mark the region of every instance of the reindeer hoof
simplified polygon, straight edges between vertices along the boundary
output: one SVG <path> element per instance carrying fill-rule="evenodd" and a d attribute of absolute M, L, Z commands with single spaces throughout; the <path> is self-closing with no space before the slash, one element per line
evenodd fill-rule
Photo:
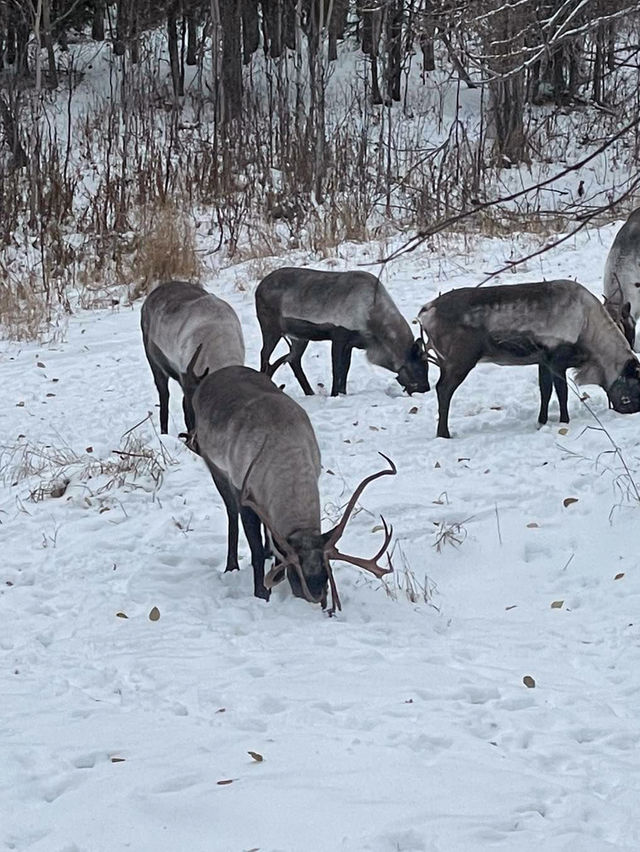
<path fill-rule="evenodd" d="M 236 562 L 236 564 L 228 564 L 225 568 L 225 573 L 239 570 L 239 566 Z"/>
<path fill-rule="evenodd" d="M 254 590 L 254 596 L 262 599 L 269 602 L 271 592 L 268 588 L 263 587 Z"/>

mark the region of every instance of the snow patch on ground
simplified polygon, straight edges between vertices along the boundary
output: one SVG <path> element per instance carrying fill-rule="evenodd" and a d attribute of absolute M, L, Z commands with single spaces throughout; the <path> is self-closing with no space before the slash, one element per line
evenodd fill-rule
<path fill-rule="evenodd" d="M 73 316 L 65 342 L 50 346 L 4 343 L 0 350 L 3 485 L 0 489 L 0 693 L 2 697 L 0 844 L 7 850 L 112 852 L 116 850 L 340 850 L 344 852 L 467 852 L 471 850 L 637 850 L 639 843 L 640 567 L 636 493 L 611 438 L 637 481 L 640 458 L 640 417 L 612 413 L 601 390 L 589 387 L 589 403 L 610 436 L 574 395 L 570 400 L 571 425 L 561 432 L 554 400 L 548 427 L 535 430 L 538 395 L 536 368 L 477 367 L 453 398 L 450 442 L 435 439 L 436 396 L 403 397 L 393 376 L 354 354 L 347 398 L 329 399 L 330 365 L 326 345 L 310 345 L 304 364 L 318 395 L 305 400 L 286 366 L 275 377 L 310 413 L 324 458 L 320 486 L 326 526 L 336 517 L 358 480 L 379 467 L 378 450 L 395 459 L 399 474 L 370 486 L 344 538 L 345 551 L 371 554 L 379 545 L 378 514 L 395 525 L 397 578 L 387 588 L 346 565 L 335 566 L 344 612 L 333 620 L 279 586 L 269 604 L 253 598 L 248 548 L 241 540 L 241 571 L 225 576 L 226 513 L 205 468 L 174 436 L 183 429 L 179 391 L 172 386 L 170 435 L 162 440 L 162 476 L 126 474 L 118 480 L 89 466 L 125 447 L 125 433 L 156 409 L 157 397 L 139 338 L 139 306 Z M 385 268 L 383 280 L 408 320 L 438 291 L 475 283 L 512 251 L 512 243 L 480 239 L 443 257 L 425 248 Z M 517 280 L 574 276 L 597 292 L 614 227 L 578 236 L 530 266 Z M 254 282 L 240 269 L 225 271 L 207 285 L 232 303 L 243 321 L 250 365 L 257 366 L 260 340 L 253 304 Z M 40 473 L 22 479 L 17 446 L 51 446 Z M 65 451 L 76 460 L 65 470 L 70 483 L 61 497 L 41 496 Z M 343 246 L 342 268 L 377 257 L 378 248 Z M 148 420 L 134 432 L 159 454 L 160 440 Z M 412 602 L 398 586 L 408 574 L 417 591 Z"/>

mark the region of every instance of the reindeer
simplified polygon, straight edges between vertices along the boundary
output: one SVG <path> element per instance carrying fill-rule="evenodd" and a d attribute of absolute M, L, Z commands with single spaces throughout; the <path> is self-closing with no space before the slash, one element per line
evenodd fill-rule
<path fill-rule="evenodd" d="M 338 525 L 326 532 L 321 532 L 319 491 L 320 453 L 311 423 L 304 410 L 264 375 L 247 367 L 229 366 L 209 375 L 200 382 L 193 396 L 195 428 L 188 441 L 190 447 L 203 458 L 224 501 L 228 518 L 228 542 L 226 571 L 237 570 L 238 519 L 240 515 L 251 552 L 255 596 L 268 600 L 272 586 L 287 576 L 293 593 L 311 602 L 326 604 L 328 582 L 331 587 L 333 603 L 331 613 L 341 608 L 329 560 L 342 560 L 356 565 L 380 577 L 392 570 L 376 564 L 390 544 L 392 529 L 383 521 L 385 536 L 382 547 L 371 560 L 340 553 L 336 546 L 360 495 L 367 484 L 384 475 L 397 473 L 394 464 L 384 456 L 390 467 L 364 479 L 355 490 Z M 264 578 L 265 549 L 262 538 L 262 522 L 277 556 L 277 563 Z"/>
<path fill-rule="evenodd" d="M 237 315 L 229 304 L 197 285 L 179 281 L 172 281 L 161 284 L 148 295 L 142 307 L 141 324 L 144 347 L 159 395 L 161 434 L 168 432 L 169 377 L 179 382 L 183 391 L 183 408 L 187 433 L 194 428 L 194 418 L 191 400 L 198 382 L 208 373 L 233 364 L 243 364 L 245 355 L 242 331 Z M 200 374 L 195 373 L 196 361 L 203 368 Z"/>
<path fill-rule="evenodd" d="M 414 340 L 410 328 L 384 287 L 374 275 L 362 271 L 332 272 L 286 267 L 273 272 L 261 281 L 255 292 L 256 309 L 263 336 L 260 369 L 270 377 L 283 363 L 288 362 L 304 393 L 313 396 L 313 391 L 302 368 L 301 360 L 310 340 L 331 340 L 333 380 L 331 396 L 346 392 L 346 384 L 353 348 L 364 349 L 370 362 L 396 373 L 397 381 L 410 393 L 428 391 L 427 364 L 422 340 Z M 290 352 L 270 365 L 269 359 L 281 336 L 288 338 Z"/>
<path fill-rule="evenodd" d="M 428 337 L 428 345 L 436 354 L 440 369 L 440 376 L 436 386 L 439 415 L 437 436 L 449 438 L 448 415 L 452 395 L 479 360 L 504 365 L 538 364 L 541 402 L 537 424 L 544 425 L 548 418 L 548 407 L 553 384 L 560 404 L 560 422 L 568 423 L 566 370 L 570 367 L 578 368 L 577 379 L 578 383 L 599 384 L 606 392 L 611 406 L 620 413 L 634 413 L 640 411 L 640 365 L 621 331 L 595 296 L 571 279 L 545 282 L 453 290 L 426 304 L 419 313 L 419 320 Z"/>
<path fill-rule="evenodd" d="M 636 208 L 629 216 L 627 221 L 617 233 L 608 255 L 605 266 L 603 289 L 606 309 L 621 327 L 631 347 L 635 346 L 635 328 L 640 312 L 640 208 Z"/>

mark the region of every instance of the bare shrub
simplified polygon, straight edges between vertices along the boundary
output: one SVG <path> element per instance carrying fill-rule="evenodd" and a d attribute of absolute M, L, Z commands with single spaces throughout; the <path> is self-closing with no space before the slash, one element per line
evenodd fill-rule
<path fill-rule="evenodd" d="M 135 251 L 131 267 L 131 276 L 133 280 L 129 295 L 132 300 L 146 293 L 154 282 L 175 279 L 193 280 L 199 277 L 201 266 L 195 247 L 195 229 L 191 220 L 170 203 L 143 209 L 141 231 L 136 241 Z"/>

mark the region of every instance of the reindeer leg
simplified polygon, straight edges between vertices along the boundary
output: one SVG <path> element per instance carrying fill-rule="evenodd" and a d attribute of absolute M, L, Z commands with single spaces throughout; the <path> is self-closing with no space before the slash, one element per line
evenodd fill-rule
<path fill-rule="evenodd" d="M 260 519 L 253 510 L 245 506 L 240 508 L 241 517 L 245 533 L 250 547 L 254 577 L 254 596 L 261 598 L 268 601 L 270 596 L 270 590 L 265 587 L 264 582 L 264 564 L 265 560 Z"/>
<path fill-rule="evenodd" d="M 182 404 L 185 423 L 187 433 L 191 433 L 195 427 L 195 416 L 191 399 L 192 393 L 183 392 L 183 400 Z"/>
<path fill-rule="evenodd" d="M 563 367 L 553 374 L 553 383 L 559 403 L 560 411 L 560 423 L 569 423 L 570 420 L 568 410 L 568 390 L 566 378 L 566 368 Z"/>
<path fill-rule="evenodd" d="M 238 557 L 238 512 L 239 512 L 237 499 L 233 489 L 228 480 L 212 467 L 208 465 L 216 486 L 225 504 L 228 520 L 228 541 L 225 572 L 239 570 Z"/>
<path fill-rule="evenodd" d="M 260 355 L 260 371 L 271 377 L 275 371 L 288 357 L 288 355 L 280 359 L 273 365 L 269 365 L 269 359 L 272 353 L 282 336 L 279 328 L 272 326 L 269 322 L 259 315 L 258 317 L 261 327 L 263 339 L 263 344 Z"/>
<path fill-rule="evenodd" d="M 160 368 L 150 361 L 150 364 L 154 380 L 159 395 L 160 411 L 160 428 L 161 434 L 168 434 L 168 428 L 169 393 L 168 384 L 168 377 Z"/>
<path fill-rule="evenodd" d="M 290 366 L 305 395 L 309 396 L 315 394 L 302 368 L 301 361 L 302 357 L 308 346 L 309 340 L 294 338 L 291 344 L 291 351 L 289 357 Z"/>
<path fill-rule="evenodd" d="M 437 437 L 450 438 L 448 419 L 451 399 L 455 391 L 477 363 L 482 352 L 479 347 L 464 352 L 465 358 L 455 363 L 443 363 L 440 368 L 440 377 L 436 386 L 439 416 L 437 433 Z M 460 353 L 456 353 L 456 357 L 460 357 Z M 452 351 L 457 351 L 454 347 Z"/>
<path fill-rule="evenodd" d="M 538 417 L 538 422 L 539 426 L 545 425 L 548 420 L 548 407 L 552 391 L 552 381 L 553 379 L 551 370 L 545 364 L 539 364 L 538 376 L 540 393 L 540 409 Z"/>
<path fill-rule="evenodd" d="M 332 360 L 332 385 L 331 396 L 337 396 L 341 393 L 346 393 L 346 377 L 349 368 L 351 355 L 349 343 L 342 334 L 332 337 L 332 348 L 331 352 Z M 347 349 L 349 351 L 347 356 Z"/>
<path fill-rule="evenodd" d="M 344 348 L 341 366 L 341 375 L 340 392 L 346 395 L 347 391 L 346 386 L 348 373 L 350 368 L 353 348 L 350 344 L 346 343 Z"/>

